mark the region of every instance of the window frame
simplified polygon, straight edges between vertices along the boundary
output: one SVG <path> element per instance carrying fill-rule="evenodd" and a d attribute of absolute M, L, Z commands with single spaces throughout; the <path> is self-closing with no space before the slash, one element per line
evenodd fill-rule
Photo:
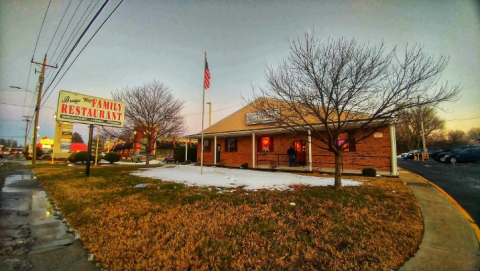
<path fill-rule="evenodd" d="M 204 139 L 204 144 L 203 144 L 204 146 L 204 153 L 207 152 L 211 152 L 211 143 L 210 141 L 212 140 L 208 139 Z M 207 144 L 205 144 L 206 143 L 207 141 Z"/>
<path fill-rule="evenodd" d="M 238 152 L 238 142 L 237 138 L 226 138 L 225 141 L 225 152 Z M 231 150 L 230 142 L 232 141 L 234 142 L 234 146 Z"/>

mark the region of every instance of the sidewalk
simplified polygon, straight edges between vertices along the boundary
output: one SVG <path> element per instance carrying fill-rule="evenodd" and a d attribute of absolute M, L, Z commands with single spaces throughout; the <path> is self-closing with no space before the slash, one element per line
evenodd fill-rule
<path fill-rule="evenodd" d="M 436 188 L 427 182 L 407 171 L 399 171 L 399 176 L 411 189 L 420 207 L 424 222 L 424 234 L 418 250 L 415 256 L 409 259 L 399 270 L 406 271 L 437 270 L 476 271 L 480 271 L 480 251 L 479 242 L 475 233 L 469 222 L 459 209 L 443 194 Z"/>
<path fill-rule="evenodd" d="M 33 173 L 31 169 L 16 168 L 7 177 L 0 193 L 0 270 L 51 270 L 80 271 L 99 270 L 94 263 L 87 261 L 87 255 L 80 241 L 76 240 L 72 233 L 67 233 L 68 229 L 60 214 L 53 205 L 40 183 Z"/>

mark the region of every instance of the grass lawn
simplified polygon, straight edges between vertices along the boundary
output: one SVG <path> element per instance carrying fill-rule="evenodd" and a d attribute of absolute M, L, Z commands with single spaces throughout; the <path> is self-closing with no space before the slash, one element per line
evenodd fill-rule
<path fill-rule="evenodd" d="M 182 184 L 135 176 L 128 173 L 138 170 L 141 166 L 122 166 L 92 167 L 90 179 L 85 177 L 85 168 L 60 165 L 41 164 L 34 170 L 37 176 L 71 225 L 79 231 L 85 246 L 106 269 L 113 270 L 346 270 L 388 270 L 397 268 L 416 251 L 422 237 L 423 225 L 419 208 L 409 188 L 398 179 L 357 177 L 351 178 L 364 182 L 363 186 L 347 187 L 339 191 L 327 187 L 296 186 L 293 191 L 248 191 L 238 188 L 227 191 L 211 187 L 190 187 Z M 145 188 L 132 188 L 138 183 L 149 183 Z"/>

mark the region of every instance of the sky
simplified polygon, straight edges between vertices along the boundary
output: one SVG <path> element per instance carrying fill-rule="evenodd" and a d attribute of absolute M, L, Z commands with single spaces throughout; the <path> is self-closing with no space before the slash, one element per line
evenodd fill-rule
<path fill-rule="evenodd" d="M 187 134 L 201 132 L 202 93 L 204 56 L 206 51 L 211 76 L 210 87 L 206 92 L 205 102 L 212 102 L 212 124 L 241 108 L 252 94 L 253 87 L 266 87 L 265 71 L 267 67 L 276 67 L 290 55 L 289 42 L 303 37 L 305 33 L 313 31 L 317 39 L 355 38 L 359 43 L 379 44 L 383 41 L 388 49 L 398 48 L 402 50 L 409 44 L 422 44 L 426 52 L 435 56 L 450 56 L 449 64 L 439 81 L 462 86 L 461 98 L 456 103 L 444 103 L 437 115 L 446 120 L 447 130 L 461 129 L 465 131 L 480 126 L 480 6 L 477 1 L 381 1 L 375 0 L 341 1 L 164 1 L 149 0 L 124 1 L 98 32 L 61 79 L 62 75 L 84 45 L 121 0 L 111 0 L 95 21 L 51 86 L 50 83 L 57 69 L 47 69 L 39 126 L 40 138 L 54 136 L 54 115 L 60 89 L 110 99 L 111 93 L 124 88 L 139 86 L 156 80 L 167 85 L 176 98 L 186 102 L 182 112 L 188 126 Z M 41 27 L 50 0 L 0 0 L 0 138 L 13 139 L 23 145 L 26 122 L 22 121 L 22 116 L 33 116 L 36 95 L 10 86 L 31 90 L 37 89 L 40 66 L 31 64 L 32 56 L 37 63 L 47 54 L 47 64 L 61 66 L 63 57 L 59 57 L 65 43 L 84 12 L 95 9 L 82 27 L 82 31 L 102 4 L 104 0 L 52 0 L 42 28 Z M 73 131 L 81 134 L 85 141 L 88 137 L 88 125 L 75 123 Z M 205 122 L 208 126 L 208 105 L 205 105 Z M 33 135 L 30 128 L 29 139 Z"/>

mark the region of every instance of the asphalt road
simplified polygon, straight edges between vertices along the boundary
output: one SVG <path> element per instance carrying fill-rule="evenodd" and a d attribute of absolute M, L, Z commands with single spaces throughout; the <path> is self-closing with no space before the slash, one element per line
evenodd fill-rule
<path fill-rule="evenodd" d="M 456 163 L 456 164 L 437 162 L 432 160 L 426 161 L 417 161 L 398 158 L 398 166 L 415 173 L 427 179 L 441 188 L 460 204 L 465 211 L 471 216 L 477 225 L 480 225 L 480 163 Z"/>

